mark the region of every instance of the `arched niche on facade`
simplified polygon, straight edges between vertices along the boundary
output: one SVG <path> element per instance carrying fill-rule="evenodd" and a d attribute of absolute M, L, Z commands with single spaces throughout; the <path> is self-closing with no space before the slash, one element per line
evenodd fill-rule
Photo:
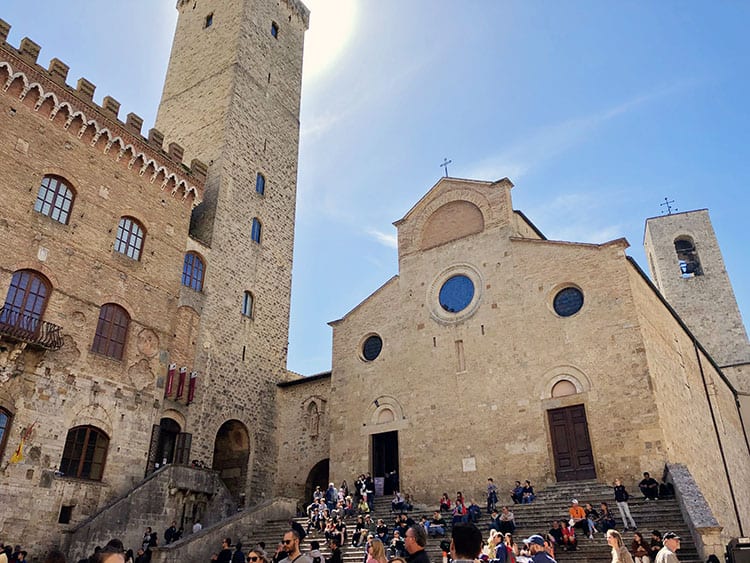
<path fill-rule="evenodd" d="M 302 404 L 304 427 L 310 437 L 315 437 L 320 434 L 326 410 L 327 401 L 321 396 L 314 395 L 306 399 Z"/>
<path fill-rule="evenodd" d="M 586 393 L 591 390 L 591 383 L 589 378 L 583 371 L 576 367 L 571 365 L 560 365 L 548 370 L 541 378 L 536 390 L 536 395 L 543 401 L 553 399 L 557 399 Z"/>
<path fill-rule="evenodd" d="M 409 424 L 403 408 L 399 401 L 395 397 L 382 395 L 373 400 L 369 405 L 365 422 L 364 420 L 363 434 L 370 434 L 386 432 L 406 428 Z"/>

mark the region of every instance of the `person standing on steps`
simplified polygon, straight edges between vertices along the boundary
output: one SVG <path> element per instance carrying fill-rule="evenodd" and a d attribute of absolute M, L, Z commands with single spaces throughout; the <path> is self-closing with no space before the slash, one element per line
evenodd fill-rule
<path fill-rule="evenodd" d="M 413 525 L 407 529 L 404 541 L 405 548 L 409 555 L 407 559 L 408 563 L 430 563 L 430 559 L 424 549 L 427 542 L 427 533 L 420 525 Z"/>
<path fill-rule="evenodd" d="M 297 532 L 293 530 L 289 530 L 284 534 L 282 542 L 283 548 L 287 555 L 286 558 L 282 559 L 280 563 L 312 563 L 310 558 L 300 552 L 300 538 Z"/>
<path fill-rule="evenodd" d="M 626 533 L 631 526 L 633 530 L 637 530 L 637 526 L 630 512 L 628 503 L 629 495 L 627 492 L 620 479 L 615 479 L 614 484 L 614 490 L 615 498 L 620 515 L 623 521 L 624 531 Z M 630 525 L 628 522 L 629 518 Z"/>
<path fill-rule="evenodd" d="M 333 537 L 329 542 L 329 547 L 331 551 L 331 557 L 326 559 L 326 563 L 343 563 L 342 554 L 340 547 L 340 541 L 338 537 Z"/>
<path fill-rule="evenodd" d="M 679 563 L 679 560 L 676 555 L 676 551 L 679 550 L 681 538 L 673 532 L 666 532 L 662 538 L 663 546 L 656 555 L 655 563 Z"/>
<path fill-rule="evenodd" d="M 606 532 L 606 537 L 608 545 L 611 547 L 612 563 L 633 563 L 632 556 L 624 544 L 621 534 L 617 530 L 611 529 Z"/>
<path fill-rule="evenodd" d="M 531 555 L 531 559 L 533 563 L 556 563 L 556 560 L 548 554 L 545 548 L 545 539 L 540 535 L 532 535 L 523 542 L 528 545 L 529 551 Z"/>
<path fill-rule="evenodd" d="M 472 523 L 460 523 L 453 527 L 450 548 L 451 558 L 454 563 L 473 563 L 482 551 L 482 543 L 483 543 L 481 531 Z"/>

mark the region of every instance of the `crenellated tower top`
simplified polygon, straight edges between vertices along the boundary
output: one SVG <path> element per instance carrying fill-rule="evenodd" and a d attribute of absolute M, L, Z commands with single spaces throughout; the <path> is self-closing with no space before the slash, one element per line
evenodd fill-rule
<path fill-rule="evenodd" d="M 75 88 L 67 84 L 69 66 L 55 57 L 46 69 L 37 63 L 41 47 L 29 38 L 23 38 L 17 48 L 6 42 L 12 26 L 0 18 L 0 91 L 17 98 L 79 138 L 90 141 L 92 146 L 102 145 L 104 152 L 111 154 L 118 160 L 129 158 L 129 166 L 141 175 L 150 174 L 152 182 L 160 180 L 162 189 L 170 189 L 173 196 L 180 194 L 194 206 L 202 201 L 208 166 L 194 158 L 188 167 L 183 161 L 183 149 L 177 142 L 170 142 L 164 150 L 164 135 L 156 128 L 150 129 L 146 138 L 141 132 L 143 119 L 134 113 L 129 113 L 124 122 L 119 119 L 120 102 L 110 96 L 105 96 L 100 106 L 92 100 L 96 86 L 85 78 L 79 78 Z"/>

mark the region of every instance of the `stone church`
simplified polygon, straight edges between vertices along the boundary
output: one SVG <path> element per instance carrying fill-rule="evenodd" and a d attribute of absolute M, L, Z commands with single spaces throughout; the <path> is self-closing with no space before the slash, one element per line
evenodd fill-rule
<path fill-rule="evenodd" d="M 54 58 L 46 68 L 37 63 L 40 45 L 25 37 L 16 48 L 7 42 L 10 26 L 0 19 L 0 249 L 0 294 L 5 296 L 0 316 L 0 506 L 0 538 L 38 548 L 64 543 L 81 553 L 110 533 L 138 543 L 144 522 L 177 520 L 188 530 L 197 520 L 221 533 L 231 530 L 238 509 L 251 516 L 294 507 L 314 485 L 371 471 L 377 480 L 397 471 L 402 489 L 429 503 L 447 489 L 480 493 L 488 476 L 503 484 L 528 477 L 540 488 L 557 481 L 633 479 L 646 470 L 673 481 L 702 554 L 713 552 L 729 538 L 750 530 L 750 447 L 747 436 L 750 346 L 706 210 L 648 219 L 645 236 L 651 279 L 626 253 L 625 239 L 596 244 L 548 240 L 511 202 L 512 183 L 443 178 L 398 222 L 398 273 L 333 326 L 332 372 L 302 378 L 286 369 L 295 213 L 302 51 L 310 13 L 299 0 L 177 0 L 179 17 L 156 125 L 144 135 L 141 118 L 131 112 L 122 120 L 115 97 L 94 103 L 95 85 L 84 78 L 69 86 L 67 64 Z"/>

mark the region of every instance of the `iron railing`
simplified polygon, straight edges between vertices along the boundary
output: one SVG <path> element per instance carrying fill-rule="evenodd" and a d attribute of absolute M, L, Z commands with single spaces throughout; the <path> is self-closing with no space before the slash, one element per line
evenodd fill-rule
<path fill-rule="evenodd" d="M 61 333 L 61 327 L 52 323 L 41 320 L 33 316 L 15 310 L 4 305 L 0 310 L 0 335 L 49 350 L 59 350 L 63 344 L 63 339 Z"/>

